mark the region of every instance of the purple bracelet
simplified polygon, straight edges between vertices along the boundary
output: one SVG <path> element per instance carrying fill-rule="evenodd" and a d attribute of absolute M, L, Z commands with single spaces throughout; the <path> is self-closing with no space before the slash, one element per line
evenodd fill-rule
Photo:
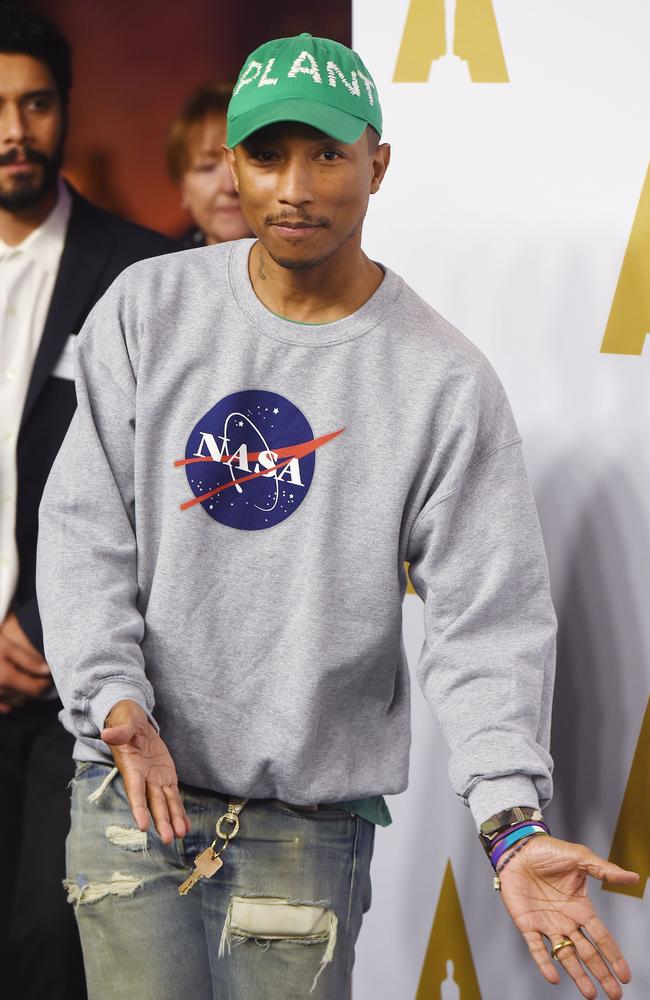
<path fill-rule="evenodd" d="M 537 836 L 543 836 L 543 833 L 537 833 L 525 838 L 507 851 L 502 856 L 499 861 L 499 866 L 496 870 L 496 877 L 498 877 L 509 862 L 530 840 Z"/>
<path fill-rule="evenodd" d="M 490 854 L 490 860 L 493 867 L 496 870 L 498 862 L 505 852 L 519 841 L 531 836 L 539 834 L 549 835 L 549 830 L 546 824 L 540 822 L 532 823 L 517 824 L 517 829 L 510 831 L 500 839 Z"/>
<path fill-rule="evenodd" d="M 506 828 L 499 833 L 495 838 L 490 848 L 489 853 L 490 856 L 499 844 L 501 844 L 504 839 L 520 829 L 534 825 L 544 827 L 549 833 L 548 828 L 543 820 L 524 820 Z"/>
<path fill-rule="evenodd" d="M 498 843 L 499 845 L 505 836 L 507 837 L 516 830 L 520 830 L 525 826 L 547 826 L 543 819 L 524 819 L 519 823 L 515 823 L 511 826 L 507 826 L 504 830 L 497 834 L 490 848 L 490 855 Z"/>

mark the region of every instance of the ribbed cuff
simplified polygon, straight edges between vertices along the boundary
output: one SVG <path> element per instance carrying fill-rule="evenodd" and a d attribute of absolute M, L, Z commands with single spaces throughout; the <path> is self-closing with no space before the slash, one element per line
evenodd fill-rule
<path fill-rule="evenodd" d="M 154 728 L 159 732 L 159 726 L 152 716 L 146 701 L 145 693 L 141 688 L 118 681 L 109 681 L 104 684 L 88 702 L 87 714 L 96 728 L 99 735 L 104 727 L 105 720 L 110 711 L 119 701 L 128 700 L 136 702 L 147 715 Z"/>
<path fill-rule="evenodd" d="M 480 829 L 481 824 L 494 815 L 504 810 L 519 806 L 528 806 L 539 809 L 539 800 L 534 781 L 523 774 L 514 774 L 504 777 L 480 780 L 472 789 L 467 797 L 467 802 L 474 818 L 477 828 Z"/>

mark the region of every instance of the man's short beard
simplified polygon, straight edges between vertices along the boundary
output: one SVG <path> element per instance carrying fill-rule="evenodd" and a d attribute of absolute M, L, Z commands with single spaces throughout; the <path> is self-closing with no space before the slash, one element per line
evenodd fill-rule
<path fill-rule="evenodd" d="M 277 265 L 285 268 L 298 271 L 307 270 L 317 267 L 324 263 L 333 254 L 328 254 L 306 260 L 298 260 L 286 258 L 281 258 L 273 254 L 267 247 L 267 251 Z"/>
<path fill-rule="evenodd" d="M 0 189 L 0 209 L 18 215 L 24 211 L 38 206 L 52 190 L 56 184 L 63 160 L 64 146 L 64 137 L 62 136 L 52 156 L 47 156 L 40 152 L 31 151 L 30 162 L 38 163 L 42 169 L 40 181 L 31 178 L 22 180 L 19 175 L 14 178 L 14 188 L 10 191 Z"/>

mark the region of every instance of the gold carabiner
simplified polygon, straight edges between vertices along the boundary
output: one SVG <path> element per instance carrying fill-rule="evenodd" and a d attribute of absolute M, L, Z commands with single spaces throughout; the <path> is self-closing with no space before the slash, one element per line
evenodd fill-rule
<path fill-rule="evenodd" d="M 228 803 L 227 811 L 217 820 L 215 828 L 218 837 L 222 839 L 227 843 L 237 836 L 240 828 L 239 815 L 248 800 L 245 799 L 240 801 L 234 800 Z M 221 825 L 224 821 L 233 825 L 232 831 L 228 833 L 224 833 Z"/>

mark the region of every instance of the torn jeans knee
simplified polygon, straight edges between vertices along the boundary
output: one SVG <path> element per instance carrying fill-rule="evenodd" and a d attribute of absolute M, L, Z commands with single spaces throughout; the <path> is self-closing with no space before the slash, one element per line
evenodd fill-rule
<path fill-rule="evenodd" d="M 325 944 L 325 950 L 310 990 L 313 993 L 319 977 L 326 965 L 332 961 L 337 937 L 338 919 L 327 901 L 308 902 L 274 897 L 256 897 L 232 896 L 224 923 L 218 955 L 222 958 L 227 948 L 230 954 L 233 939 L 239 942 L 247 939 L 268 942 L 268 947 L 274 939 L 304 945 Z"/>
<path fill-rule="evenodd" d="M 82 904 L 92 904 L 108 896 L 125 897 L 132 897 L 142 886 L 144 880 L 115 870 L 108 881 L 90 881 L 83 874 L 78 874 L 75 879 L 65 879 L 62 884 L 67 891 L 67 901 L 71 903 L 76 907 Z"/>
<path fill-rule="evenodd" d="M 105 831 L 106 838 L 114 845 L 129 851 L 147 853 L 148 843 L 148 838 L 147 833 L 142 831 L 135 827 L 124 827 L 117 825 L 108 825 Z"/>

